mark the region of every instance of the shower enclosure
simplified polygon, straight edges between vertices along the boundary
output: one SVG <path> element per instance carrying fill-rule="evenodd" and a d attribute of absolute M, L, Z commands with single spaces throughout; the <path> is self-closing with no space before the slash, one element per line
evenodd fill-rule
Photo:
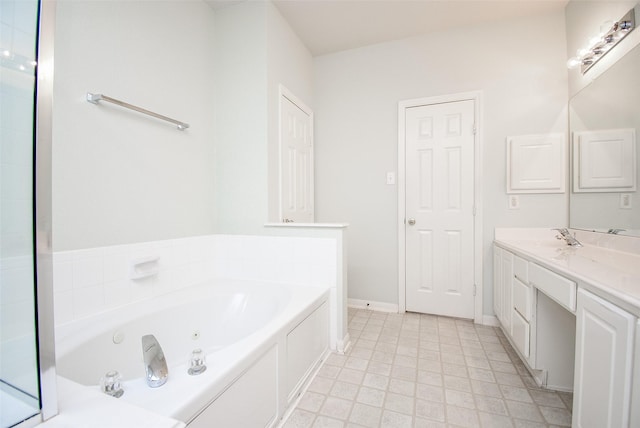
<path fill-rule="evenodd" d="M 51 163 L 36 150 L 36 140 L 39 134 L 44 134 L 48 153 L 51 146 L 46 125 L 43 133 L 39 128 L 37 117 L 40 113 L 36 100 L 40 99 L 38 43 L 40 3 L 36 0 L 0 0 L 0 428 L 18 426 L 31 426 L 43 419 L 43 413 L 56 414 L 55 406 L 45 405 L 42 396 L 43 386 L 50 385 L 55 372 L 52 356 L 53 342 L 52 325 L 39 330 L 45 322 L 52 324 L 50 290 L 38 295 L 41 287 L 51 288 L 51 275 L 48 244 L 35 243 L 43 237 L 50 236 L 50 227 L 39 228 L 37 218 L 50 219 L 50 182 L 44 185 L 44 197 L 36 191 L 36 182 L 51 181 L 35 173 L 36 162 L 42 159 L 45 175 L 49 174 Z M 36 207 L 41 201 L 43 212 L 38 214 Z M 37 307 L 42 307 L 41 318 L 36 311 Z M 48 400 L 55 399 L 55 388 Z M 50 112 L 44 118 L 47 124 Z"/>

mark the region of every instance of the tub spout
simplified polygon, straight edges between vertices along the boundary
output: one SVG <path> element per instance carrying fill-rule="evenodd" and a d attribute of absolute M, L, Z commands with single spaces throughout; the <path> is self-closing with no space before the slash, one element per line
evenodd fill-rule
<path fill-rule="evenodd" d="M 168 369 L 162 348 L 156 338 L 152 335 L 146 335 L 142 337 L 142 345 L 144 361 L 146 373 L 146 381 L 149 387 L 155 388 L 163 385 L 168 380 Z"/>

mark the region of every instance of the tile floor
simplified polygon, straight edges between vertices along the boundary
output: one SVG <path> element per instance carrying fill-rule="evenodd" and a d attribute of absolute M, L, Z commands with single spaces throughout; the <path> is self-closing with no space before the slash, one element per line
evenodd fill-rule
<path fill-rule="evenodd" d="M 333 427 L 550 427 L 571 425 L 572 394 L 539 389 L 499 328 L 475 325 L 471 321 L 420 314 L 391 314 L 366 310 L 349 309 L 349 330 L 353 345 L 346 355 L 330 354 L 285 424 L 284 428 Z"/>

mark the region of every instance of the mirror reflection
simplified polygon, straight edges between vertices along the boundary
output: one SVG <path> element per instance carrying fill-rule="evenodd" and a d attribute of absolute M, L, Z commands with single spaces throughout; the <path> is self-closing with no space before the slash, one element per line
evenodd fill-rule
<path fill-rule="evenodd" d="M 638 45 L 609 69 L 571 99 L 569 107 L 569 114 L 571 137 L 572 189 L 570 197 L 570 227 L 579 229 L 624 235 L 640 236 L 640 201 L 637 168 L 640 163 L 636 140 L 640 134 L 640 50 Z"/>

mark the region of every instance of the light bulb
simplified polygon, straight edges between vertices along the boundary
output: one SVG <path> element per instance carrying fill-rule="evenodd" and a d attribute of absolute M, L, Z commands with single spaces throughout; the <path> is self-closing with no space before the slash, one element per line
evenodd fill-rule
<path fill-rule="evenodd" d="M 578 67 L 578 66 L 582 64 L 582 60 L 581 59 L 577 57 L 572 57 L 574 58 L 570 58 L 567 62 L 567 67 L 570 69 L 574 69 Z"/>

